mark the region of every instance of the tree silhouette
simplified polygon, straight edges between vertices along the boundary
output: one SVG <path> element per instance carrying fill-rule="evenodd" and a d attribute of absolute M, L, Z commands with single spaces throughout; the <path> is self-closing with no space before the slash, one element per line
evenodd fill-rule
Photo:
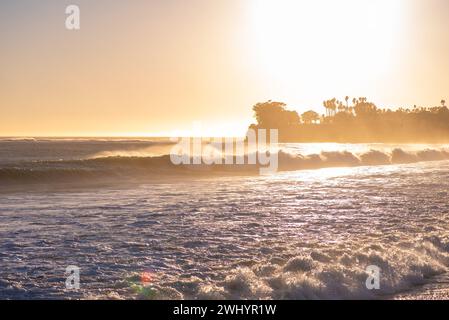
<path fill-rule="evenodd" d="M 307 124 L 317 123 L 320 119 L 320 117 L 318 113 L 312 110 L 308 110 L 310 111 L 304 112 L 301 116 L 301 117 L 304 123 Z"/>
<path fill-rule="evenodd" d="M 395 109 L 379 108 L 365 97 L 352 98 L 353 105 L 349 106 L 349 97 L 345 96 L 346 106 L 340 101 L 335 98 L 323 101 L 323 105 L 327 113 L 321 117 L 314 111 L 310 110 L 303 113 L 300 118 L 296 111 L 286 110 L 286 103 L 270 101 L 256 104 L 253 108 L 258 123 L 250 128 L 263 128 L 278 129 L 280 141 L 300 142 L 408 142 L 423 142 L 428 143 L 432 142 L 445 143 L 449 142 L 449 110 L 446 106 L 446 100 L 441 99 L 441 106 L 425 107 L 415 105 L 410 109 L 402 107 Z"/>
<path fill-rule="evenodd" d="M 337 109 L 336 103 L 336 99 L 334 98 L 332 99 L 327 101 L 327 106 L 329 110 L 329 116 L 331 116 L 335 115 L 336 107 Z"/>
<path fill-rule="evenodd" d="M 377 113 L 377 108 L 375 104 L 370 102 L 367 102 L 367 98 L 362 97 L 358 99 L 358 101 L 354 107 L 355 112 L 357 117 L 365 117 Z"/>
<path fill-rule="evenodd" d="M 337 103 L 338 103 L 336 98 L 332 98 L 334 99 L 324 101 L 323 104 L 326 109 L 326 112 L 328 117 L 335 116 L 337 108 Z"/>
<path fill-rule="evenodd" d="M 328 101 L 324 101 L 323 104 L 323 105 L 326 110 L 326 117 L 329 117 L 330 115 L 330 109 L 328 103 Z"/>
<path fill-rule="evenodd" d="M 301 122 L 298 113 L 295 111 L 291 111 L 285 110 L 286 104 L 281 102 L 275 102 L 270 100 L 263 103 L 259 103 L 253 106 L 253 110 L 258 124 L 261 128 L 279 128 L 285 126 L 297 125 Z"/>

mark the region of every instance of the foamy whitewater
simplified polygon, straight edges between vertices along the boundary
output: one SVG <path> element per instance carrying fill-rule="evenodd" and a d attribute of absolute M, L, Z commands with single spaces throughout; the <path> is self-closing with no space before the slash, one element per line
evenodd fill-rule
<path fill-rule="evenodd" d="M 64 298 L 163 299 L 315 299 L 448 297 L 449 237 L 449 145 L 328 144 L 280 144 L 279 173 L 260 176 L 256 168 L 245 166 L 172 166 L 168 154 L 172 144 L 167 140 L 71 139 L 2 139 L 0 146 L 0 299 L 60 299 Z M 80 266 L 80 291 L 66 290 L 65 268 L 70 265 Z M 379 290 L 368 290 L 365 285 L 368 265 L 376 265 L 381 269 Z"/>

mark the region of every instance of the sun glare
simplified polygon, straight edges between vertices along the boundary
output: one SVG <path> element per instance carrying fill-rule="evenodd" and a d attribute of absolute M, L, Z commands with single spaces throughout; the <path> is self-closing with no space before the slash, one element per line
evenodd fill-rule
<path fill-rule="evenodd" d="M 396 58 L 395 52 L 400 40 L 401 19 L 403 7 L 402 0 L 379 0 L 375 1 L 357 0 L 316 0 L 312 1 L 294 0 L 253 0 L 250 10 L 255 51 L 258 68 L 281 86 L 297 90 L 299 85 L 320 81 L 320 86 L 311 86 L 311 89 L 319 88 L 321 95 L 327 90 L 325 81 L 338 76 L 340 84 L 344 85 L 343 90 L 356 85 L 359 77 L 375 79 L 389 71 Z"/>

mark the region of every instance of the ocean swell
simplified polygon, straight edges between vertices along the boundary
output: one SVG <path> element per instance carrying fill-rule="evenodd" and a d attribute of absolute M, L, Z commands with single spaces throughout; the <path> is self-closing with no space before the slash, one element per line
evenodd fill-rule
<path fill-rule="evenodd" d="M 171 162 L 169 154 L 160 156 L 114 156 L 98 157 L 76 160 L 44 161 L 36 161 L 2 165 L 0 169 L 0 183 L 29 182 L 48 182 L 74 180 L 109 179 L 142 178 L 178 176 L 236 175 L 259 174 L 260 164 L 248 164 L 249 154 L 245 156 L 245 164 L 241 165 L 218 164 L 210 165 L 203 164 L 195 165 L 175 165 Z M 305 155 L 279 150 L 278 155 L 278 171 L 288 171 L 337 167 L 373 166 L 411 163 L 425 161 L 436 161 L 449 160 L 449 152 L 445 150 L 428 149 L 412 152 L 397 148 L 389 152 L 374 150 L 358 154 L 347 151 L 324 151 L 318 154 Z"/>

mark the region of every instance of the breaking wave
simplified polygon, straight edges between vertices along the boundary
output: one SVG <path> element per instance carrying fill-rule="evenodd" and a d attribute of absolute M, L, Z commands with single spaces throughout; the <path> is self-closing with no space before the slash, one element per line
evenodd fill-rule
<path fill-rule="evenodd" d="M 216 281 L 206 281 L 196 278 L 181 281 L 169 287 L 161 286 L 156 297 L 161 299 L 182 298 L 215 299 L 357 299 L 367 299 L 391 297 L 395 294 L 403 292 L 425 283 L 431 277 L 446 272 L 449 265 L 449 239 L 436 236 L 430 236 L 416 241 L 403 241 L 393 244 L 363 244 L 357 248 L 352 245 L 345 248 L 330 248 L 322 250 L 313 249 L 308 253 L 298 255 L 286 260 L 276 258 L 247 267 L 243 266 L 234 270 L 222 280 Z M 367 274 L 366 267 L 374 265 L 380 268 L 380 281 L 378 290 L 368 290 L 366 286 Z M 183 288 L 191 288 L 187 293 Z M 163 294 L 171 291 L 170 295 Z"/>
<path fill-rule="evenodd" d="M 426 161 L 434 161 L 449 160 L 449 152 L 445 150 L 441 150 L 427 149 L 415 152 L 405 151 L 399 148 L 395 148 L 390 152 L 384 152 L 376 150 L 371 150 L 367 152 L 358 154 L 352 153 L 348 151 L 326 151 L 319 154 L 314 154 L 305 156 L 288 153 L 281 151 L 279 153 L 279 160 L 280 170 L 290 170 L 315 169 L 333 167 L 373 166 L 382 165 L 402 164 Z"/>
<path fill-rule="evenodd" d="M 23 182 L 41 182 L 64 181 L 76 179 L 86 180 L 103 178 L 107 179 L 124 178 L 143 178 L 176 176 L 233 175 L 259 174 L 259 169 L 264 166 L 247 164 L 250 155 L 245 155 L 245 165 L 234 165 L 220 164 L 208 165 L 204 164 L 198 165 L 175 165 L 171 162 L 169 154 L 155 156 L 97 156 L 90 158 L 77 160 L 43 161 L 34 161 L 3 165 L 0 169 L 0 183 Z M 371 166 L 412 163 L 426 161 L 436 161 L 449 160 L 449 152 L 445 150 L 428 149 L 412 152 L 397 148 L 389 152 L 374 150 L 358 154 L 347 151 L 324 151 L 318 154 L 305 155 L 292 153 L 291 151 L 279 150 L 278 157 L 278 171 L 288 171 L 340 167 Z"/>

